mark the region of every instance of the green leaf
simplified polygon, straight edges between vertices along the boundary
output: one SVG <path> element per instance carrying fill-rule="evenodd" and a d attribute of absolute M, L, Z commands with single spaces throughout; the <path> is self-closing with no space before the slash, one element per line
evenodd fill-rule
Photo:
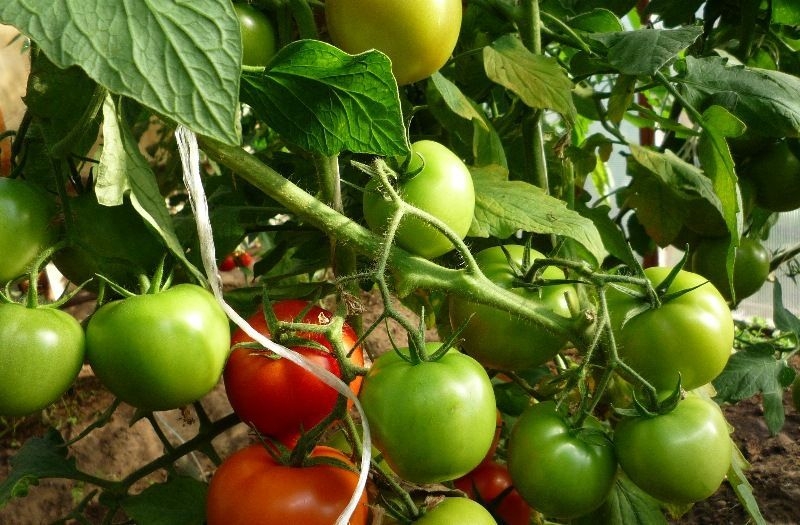
<path fill-rule="evenodd" d="M 768 525 L 760 511 L 758 503 L 753 493 L 753 489 L 746 476 L 746 471 L 751 467 L 734 442 L 732 448 L 732 458 L 731 465 L 727 473 L 727 480 L 730 485 L 736 494 L 740 502 L 751 518 L 756 525 Z"/>
<path fill-rule="evenodd" d="M 657 14 L 659 19 L 663 23 L 665 27 L 674 27 L 683 24 L 688 24 L 694 22 L 695 18 L 695 13 L 706 0 L 683 0 L 679 3 L 674 0 L 651 0 L 647 6 L 645 12 L 647 14 Z"/>
<path fill-rule="evenodd" d="M 539 188 L 525 182 L 508 180 L 506 171 L 498 166 L 489 166 L 472 170 L 476 199 L 475 214 L 469 236 L 506 238 L 520 230 L 528 232 L 554 234 L 572 238 L 586 248 L 597 261 L 602 261 L 606 254 L 599 232 L 593 223 L 576 212 L 567 208 L 564 202 L 546 194 Z"/>
<path fill-rule="evenodd" d="M 452 112 L 467 120 L 475 121 L 487 129 L 486 117 L 476 108 L 471 100 L 463 94 L 459 88 L 452 82 L 437 71 L 431 77 L 433 85 L 438 91 L 443 101 Z"/>
<path fill-rule="evenodd" d="M 659 502 L 640 489 L 624 475 L 620 475 L 607 499 L 600 508 L 585 516 L 572 521 L 576 525 L 593 525 L 598 523 L 611 524 L 640 525 L 664 525 L 668 523 L 661 509 Z"/>
<path fill-rule="evenodd" d="M 569 26 L 573 29 L 589 32 L 615 32 L 624 30 L 624 26 L 613 12 L 603 8 L 598 8 L 576 16 L 569 20 Z"/>
<path fill-rule="evenodd" d="M 608 103 L 607 116 L 610 121 L 618 126 L 633 101 L 636 82 L 636 77 L 622 74 L 618 76 L 611 91 L 611 96 Z"/>
<path fill-rule="evenodd" d="M 294 41 L 282 49 L 273 59 L 265 73 L 247 73 L 242 76 L 242 100 L 251 106 L 255 112 L 286 140 L 308 151 L 331 156 L 346 150 L 357 153 L 367 153 L 387 156 L 407 154 L 408 150 L 396 81 L 391 73 L 391 64 L 388 58 L 377 50 L 355 55 L 349 55 L 329 44 L 314 40 Z"/>
<path fill-rule="evenodd" d="M 4 507 L 12 498 L 26 496 L 31 485 L 38 485 L 39 480 L 45 478 L 58 478 L 81 479 L 82 475 L 75 465 L 75 459 L 68 456 L 68 450 L 62 437 L 55 429 L 50 429 L 44 436 L 29 438 L 10 460 L 11 471 L 7 478 L 0 483 L 0 508 Z"/>
<path fill-rule="evenodd" d="M 697 40 L 702 33 L 702 27 L 689 26 L 677 29 L 644 29 L 636 31 L 629 31 L 587 35 L 587 37 L 603 43 L 608 49 L 607 53 L 609 64 L 624 74 L 636 76 L 641 75 L 653 75 Z"/>
<path fill-rule="evenodd" d="M 735 65 L 729 66 L 724 59 L 718 57 L 696 58 L 686 57 L 680 81 L 683 94 L 694 107 L 702 109 L 712 104 L 722 105 L 746 124 L 749 130 L 769 137 L 800 137 L 800 78 L 781 72 Z"/>
<path fill-rule="evenodd" d="M 230 144 L 238 144 L 237 117 L 241 48 L 239 24 L 230 2 L 218 0 L 196 0 L 189 2 L 162 0 L 109 2 L 105 0 L 5 0 L 0 7 L 0 22 L 13 25 L 31 38 L 58 67 L 79 66 L 94 80 L 112 92 L 129 97 L 199 133 Z"/>
<path fill-rule="evenodd" d="M 154 525 L 202 525 L 205 521 L 205 501 L 207 490 L 207 484 L 185 476 L 170 478 L 167 482 L 152 485 L 137 495 L 126 498 L 121 503 L 122 508 L 135 523 Z"/>
<path fill-rule="evenodd" d="M 782 296 L 782 287 L 777 278 L 773 284 L 773 317 L 776 327 L 782 331 L 794 333 L 796 337 L 800 338 L 800 319 L 784 307 Z"/>
<path fill-rule="evenodd" d="M 772 23 L 795 26 L 800 25 L 800 5 L 794 0 L 772 0 Z"/>
<path fill-rule="evenodd" d="M 483 57 L 486 74 L 492 81 L 508 89 L 520 97 L 523 103 L 535 109 L 550 109 L 562 114 L 570 121 L 574 121 L 577 114 L 572 98 L 573 84 L 566 72 L 554 58 L 531 53 L 518 39 L 507 34 L 484 48 Z"/>
<path fill-rule="evenodd" d="M 131 202 L 136 210 L 161 237 L 172 253 L 202 282 L 204 278 L 201 272 L 186 259 L 183 248 L 175 232 L 171 217 L 159 189 L 155 175 L 140 150 L 128 127 L 122 125 L 114 102 L 109 95 L 103 106 L 103 133 L 104 143 L 97 174 L 95 189 L 98 201 L 101 205 L 112 206 L 122 204 L 125 193 L 130 193 Z"/>
<path fill-rule="evenodd" d="M 785 359 L 775 357 L 774 349 L 768 344 L 756 344 L 739 351 L 731 356 L 724 370 L 712 383 L 717 391 L 716 400 L 734 403 L 761 393 L 765 419 L 770 432 L 774 435 L 781 429 L 784 423 L 783 393 L 785 386 L 782 382 L 782 378 L 788 365 Z"/>
<path fill-rule="evenodd" d="M 610 207 L 607 205 L 601 205 L 593 207 L 589 207 L 581 202 L 576 204 L 576 210 L 583 216 L 592 221 L 598 230 L 605 248 L 609 254 L 624 262 L 627 266 L 634 267 L 635 263 L 632 259 L 632 255 L 631 250 L 627 247 L 626 240 L 622 231 L 610 216 Z"/>
<path fill-rule="evenodd" d="M 629 12 L 637 4 L 637 0 L 572 0 L 572 7 L 576 12 L 581 13 L 589 12 L 598 8 L 602 8 L 610 10 L 618 16 L 622 16 Z"/>

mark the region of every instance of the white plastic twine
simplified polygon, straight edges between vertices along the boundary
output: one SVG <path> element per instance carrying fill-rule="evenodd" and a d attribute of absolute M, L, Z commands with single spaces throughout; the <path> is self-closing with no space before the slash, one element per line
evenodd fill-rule
<path fill-rule="evenodd" d="M 199 152 L 196 137 L 193 132 L 180 125 L 175 133 L 183 167 L 183 176 L 193 210 L 200 243 L 200 248 L 203 265 L 212 291 L 229 318 L 249 336 L 266 348 L 283 358 L 287 359 L 312 373 L 329 386 L 353 402 L 360 415 L 363 428 L 363 449 L 361 457 L 359 479 L 355 490 L 347 506 L 336 521 L 336 525 L 346 525 L 354 513 L 365 488 L 369 472 L 371 453 L 371 438 L 365 415 L 357 397 L 341 379 L 322 367 L 306 359 L 298 353 L 274 342 L 257 331 L 243 318 L 225 302 L 215 259 L 215 253 L 207 201 L 200 177 L 199 162 Z"/>

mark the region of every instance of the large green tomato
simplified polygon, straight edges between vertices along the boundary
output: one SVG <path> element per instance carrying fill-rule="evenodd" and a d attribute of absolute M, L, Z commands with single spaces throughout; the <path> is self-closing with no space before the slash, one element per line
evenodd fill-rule
<path fill-rule="evenodd" d="M 49 246 L 55 237 L 56 229 L 54 225 L 55 210 L 52 200 L 35 186 L 24 181 L 16 179 L 0 178 L 0 255 L 0 284 L 25 274 L 39 253 Z"/>
<path fill-rule="evenodd" d="M 500 370 L 520 370 L 541 365 L 553 357 L 565 345 L 566 341 L 531 323 L 502 310 L 472 302 L 461 296 L 453 295 L 450 301 L 450 325 L 455 329 L 467 322 L 466 327 L 461 334 L 463 350 L 487 367 Z M 476 262 L 487 277 L 496 284 L 510 290 L 536 304 L 566 318 L 570 317 L 568 297 L 576 298 L 576 293 L 572 285 L 559 285 L 547 286 L 537 290 L 514 286 L 515 273 L 501 247 L 492 247 L 475 254 Z M 512 260 L 517 265 L 522 266 L 525 247 L 518 245 L 505 245 Z M 564 279 L 564 273 L 557 267 L 547 267 L 542 276 L 547 279 Z M 539 251 L 530 250 L 530 261 L 545 257 Z"/>
<path fill-rule="evenodd" d="M 471 175 L 465 164 L 445 146 L 431 140 L 422 140 L 411 145 L 411 160 L 406 172 L 416 174 L 400 183 L 399 194 L 408 203 L 438 218 L 462 238 L 466 236 L 473 220 L 475 201 L 474 189 Z M 454 248 L 452 242 L 440 232 L 417 218 L 405 216 L 401 222 L 396 235 L 397 244 L 412 253 L 428 258 L 440 256 Z M 381 232 L 385 230 L 394 211 L 394 205 L 380 190 L 378 182 L 373 178 L 366 186 L 363 199 L 363 211 L 367 223 L 372 230 Z"/>
<path fill-rule="evenodd" d="M 136 296 L 104 304 L 92 316 L 86 329 L 87 347 L 87 359 L 96 375 L 109 390 L 122 400 L 136 407 L 148 410 L 166 410 L 180 407 L 198 400 L 215 386 L 220 378 L 230 347 L 230 332 L 228 318 L 212 294 L 203 288 L 192 284 L 180 284 L 160 293 Z"/>
<path fill-rule="evenodd" d="M 419 519 L 412 522 L 417 525 L 496 525 L 497 523 L 489 511 L 477 502 L 467 498 L 457 497 L 447 497 L 427 512 Z"/>
<path fill-rule="evenodd" d="M 375 445 L 382 453 L 387 463 L 401 478 L 416 483 L 430 483 L 447 481 L 463 476 L 480 463 L 492 444 L 496 427 L 495 399 L 490 380 L 482 366 L 470 357 L 452 349 L 440 359 L 413 364 L 392 350 L 377 358 L 364 379 L 359 397 L 372 432 Z M 432 354 L 441 344 L 430 343 L 427 351 Z"/>
<path fill-rule="evenodd" d="M 572 429 L 561 413 L 557 410 L 555 402 L 549 401 L 536 404 L 526 409 L 512 429 L 508 443 L 508 467 L 515 487 L 522 497 L 534 508 L 546 516 L 569 519 L 584 515 L 599 507 L 608 496 L 616 479 L 617 467 L 613 444 L 598 427 L 596 420 L 592 420 L 581 429 Z"/>
<path fill-rule="evenodd" d="M 764 209 L 777 212 L 791 211 L 800 207 L 800 160 L 794 154 L 786 141 L 781 141 L 751 159 L 744 169 L 745 176 L 752 180 L 755 188 L 755 199 L 757 204 Z"/>
<path fill-rule="evenodd" d="M 728 239 L 709 239 L 699 244 L 692 255 L 692 270 L 708 279 L 722 294 L 728 300 L 738 302 L 760 290 L 769 275 L 770 269 L 770 256 L 768 251 L 758 240 L 749 238 L 742 238 L 736 250 L 733 272 L 733 287 L 734 297 L 732 297 L 725 266 L 728 244 Z"/>
<path fill-rule="evenodd" d="M 732 449 L 727 423 L 719 407 L 712 401 L 695 396 L 690 396 L 680 402 L 672 412 L 652 417 L 639 417 L 623 419 L 615 429 L 614 442 L 620 464 L 625 472 L 636 485 L 657 499 L 670 503 L 685 504 L 702 500 L 712 495 L 722 483 L 730 466 Z"/>
<path fill-rule="evenodd" d="M 391 60 L 393 73 L 399 85 L 405 85 L 428 77 L 441 68 L 452 54 L 459 36 L 462 14 L 461 0 L 326 0 L 325 5 L 326 22 L 333 43 L 348 53 L 355 54 L 374 49 L 384 52 Z"/>
<path fill-rule="evenodd" d="M 714 286 L 700 275 L 682 270 L 667 290 L 668 294 L 690 289 L 689 292 L 663 303 L 659 308 L 642 312 L 623 323 L 629 313 L 641 307 L 643 300 L 636 299 L 614 289 L 609 289 L 607 297 L 610 316 L 619 355 L 625 363 L 631 367 L 656 388 L 663 391 L 674 389 L 680 375 L 683 388 L 690 390 L 710 382 L 723 370 L 731 354 L 734 335 L 734 324 L 730 309 L 724 298 Z M 667 267 L 652 267 L 645 270 L 646 277 L 655 285 L 661 283 L 672 270 Z"/>
<path fill-rule="evenodd" d="M 0 416 L 24 416 L 46 407 L 58 399 L 73 382 L 81 368 L 84 359 L 85 341 L 83 329 L 76 319 L 63 311 L 50 308 L 28 308 L 19 304 L 0 304 L 0 386 Z"/>
<path fill-rule="evenodd" d="M 277 51 L 277 35 L 272 23 L 265 14 L 248 4 L 235 3 L 234 7 L 239 21 L 242 41 L 242 64 L 246 66 L 259 67 L 265 67 L 270 61 Z"/>
<path fill-rule="evenodd" d="M 93 192 L 88 192 L 68 201 L 69 220 L 65 220 L 67 246 L 55 254 L 53 262 L 58 270 L 73 283 L 80 284 L 100 274 L 123 286 L 137 285 L 140 274 L 150 275 L 154 272 L 167 250 L 159 237 L 145 222 L 128 199 L 118 206 L 101 206 Z M 100 281 L 94 279 L 89 285 L 89 289 L 97 290 Z"/>

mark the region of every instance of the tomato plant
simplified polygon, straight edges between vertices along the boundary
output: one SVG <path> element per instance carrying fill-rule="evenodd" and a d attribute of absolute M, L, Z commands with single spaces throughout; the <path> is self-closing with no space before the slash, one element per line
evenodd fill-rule
<path fill-rule="evenodd" d="M 737 303 L 743 299 L 752 295 L 761 289 L 770 272 L 770 256 L 763 244 L 756 239 L 746 237 L 741 239 L 736 251 L 733 270 L 733 297 L 724 264 L 726 257 L 728 245 L 727 239 L 718 240 L 710 239 L 699 244 L 692 255 L 692 270 L 708 279 L 720 292 L 729 301 L 735 300 Z"/>
<path fill-rule="evenodd" d="M 468 523 L 472 525 L 496 525 L 496 522 L 489 512 L 476 502 L 466 498 L 450 497 L 446 497 L 413 523 L 420 525 L 448 525 L 458 523 Z"/>
<path fill-rule="evenodd" d="M 530 525 L 532 510 L 514 487 L 509 471 L 505 465 L 490 460 L 483 462 L 465 476 L 454 480 L 454 486 L 463 491 L 472 499 L 479 502 L 506 525 Z"/>
<path fill-rule="evenodd" d="M 381 451 L 390 467 L 404 479 L 418 483 L 430 483 L 451 480 L 464 475 L 480 463 L 492 443 L 496 426 L 495 400 L 490 381 L 484 369 L 472 358 L 451 349 L 436 361 L 410 362 L 407 349 L 405 357 L 397 352 L 388 352 L 377 358 L 365 377 L 359 397 L 371 429 L 376 447 Z M 437 350 L 440 345 L 431 343 L 428 347 L 429 353 Z"/>
<path fill-rule="evenodd" d="M 440 0 L 429 2 L 419 0 L 405 1 L 401 0 L 360 2 L 356 0 L 333 0 L 325 3 L 325 17 L 331 38 L 335 44 L 350 53 L 359 53 L 372 49 L 376 49 L 388 55 L 392 62 L 392 70 L 399 85 L 405 85 L 428 77 L 442 67 L 453 52 L 458 38 L 462 15 L 462 8 L 460 0 Z"/>
<path fill-rule="evenodd" d="M 86 328 L 86 357 L 95 374 L 108 389 L 122 400 L 136 407 L 151 410 L 164 410 L 176 408 L 192 403 L 208 393 L 219 382 L 230 345 L 230 333 L 227 317 L 212 294 L 199 286 L 191 284 L 180 284 L 162 292 L 129 297 L 104 304 L 93 314 Z"/>
<path fill-rule="evenodd" d="M 347 457 L 336 449 L 320 446 L 313 451 L 305 465 L 296 467 L 282 464 L 262 445 L 257 443 L 240 450 L 228 457 L 215 472 L 210 483 L 206 500 L 206 515 L 208 525 L 234 525 L 269 524 L 282 525 L 293 523 L 301 523 L 311 525 L 331 525 L 348 503 L 357 483 L 357 474 L 352 470 L 353 466 Z M 366 525 L 368 521 L 368 509 L 366 495 L 362 495 L 361 502 L 349 523 L 353 525 Z M 330 464 L 331 459 L 342 465 Z"/>
<path fill-rule="evenodd" d="M 616 477 L 617 465 L 613 444 L 596 426 L 591 424 L 573 429 L 558 410 L 554 401 L 537 403 L 526 410 L 512 429 L 508 445 L 508 468 L 515 487 L 523 498 L 533 507 L 546 516 L 562 518 L 573 518 L 586 514 L 600 506 L 609 494 Z"/>
<path fill-rule="evenodd" d="M 450 322 L 453 330 L 467 323 L 461 334 L 463 350 L 487 367 L 502 370 L 522 370 L 540 365 L 551 359 L 567 343 L 563 338 L 514 315 L 490 306 L 477 304 L 460 295 L 453 295 L 450 304 Z M 525 247 L 518 245 L 486 248 L 475 255 L 475 260 L 486 276 L 496 284 L 528 299 L 538 305 L 566 318 L 570 317 L 569 301 L 577 301 L 574 289 L 569 285 L 549 285 L 538 288 L 525 287 L 523 277 L 526 269 L 522 267 Z M 541 276 L 545 279 L 565 279 L 563 271 L 555 267 L 546 267 Z M 544 257 L 542 253 L 530 249 L 529 256 L 531 262 Z"/>
<path fill-rule="evenodd" d="M 323 420 L 333 409 L 338 396 L 337 392 L 309 372 L 298 365 L 264 350 L 257 350 L 243 346 L 232 350 L 225 367 L 224 378 L 226 393 L 233 409 L 242 419 L 263 435 L 279 439 L 288 444 L 293 443 L 303 430 L 308 430 Z M 341 377 L 341 370 L 331 343 L 323 333 L 299 332 L 293 334 L 289 346 L 310 361 Z M 325 326 L 333 317 L 333 313 L 301 300 L 283 300 L 273 304 L 272 309 L 277 320 L 287 322 L 293 321 Z M 363 366 L 363 352 L 360 346 L 353 347 L 358 338 L 353 329 L 345 324 L 342 329 L 342 342 L 355 364 Z M 270 330 L 263 311 L 259 310 L 250 317 L 249 323 L 262 334 L 269 336 Z M 231 337 L 231 345 L 254 341 L 239 328 Z M 358 393 L 363 378 L 359 375 L 349 384 L 354 393 Z"/>
<path fill-rule="evenodd" d="M 29 308 L 20 304 L 0 304 L 0 382 L 4 385 L 0 392 L 0 416 L 24 416 L 44 408 L 58 399 L 74 381 L 83 364 L 85 348 L 85 341 L 83 329 L 75 318 L 63 311 L 51 308 Z"/>
<path fill-rule="evenodd" d="M 414 143 L 411 147 L 411 157 L 406 170 L 407 174 L 402 174 L 398 194 L 408 203 L 432 215 L 443 222 L 462 238 L 467 234 L 473 219 L 475 198 L 471 175 L 465 164 L 455 154 L 439 143 L 425 140 Z M 440 256 L 452 250 L 454 244 L 440 232 L 416 217 L 404 216 L 398 228 L 396 238 L 398 245 L 415 254 L 428 258 Z M 385 231 L 394 210 L 394 205 L 385 195 L 374 178 L 367 184 L 363 200 L 364 216 L 369 226 L 376 231 Z"/>
<path fill-rule="evenodd" d="M 665 502 L 684 504 L 703 500 L 716 492 L 726 475 L 731 463 L 732 446 L 727 423 L 718 406 L 711 401 L 695 396 L 688 396 L 670 412 L 652 417 L 625 418 L 616 426 L 614 433 L 614 443 L 621 467 L 635 484 L 651 495 Z"/>
<path fill-rule="evenodd" d="M 265 67 L 277 51 L 277 34 L 272 23 L 266 15 L 249 4 L 233 3 L 239 22 L 242 41 L 242 61 L 243 65 L 255 67 Z"/>
<path fill-rule="evenodd" d="M 663 302 L 659 307 L 647 309 L 628 319 L 630 313 L 638 310 L 647 299 L 638 299 L 614 289 L 608 291 L 608 305 L 620 357 L 639 374 L 658 390 L 673 390 L 680 377 L 683 388 L 690 390 L 710 382 L 722 371 L 729 359 L 733 346 L 734 327 L 731 313 L 724 298 L 712 284 L 698 274 L 681 270 L 665 292 L 676 295 Z M 644 270 L 652 285 L 658 285 L 669 275 L 671 267 L 654 267 Z M 687 291 L 681 295 L 676 294 L 682 291 Z"/>
<path fill-rule="evenodd" d="M 765 149 L 751 159 L 745 171 L 746 176 L 752 181 L 755 191 L 755 201 L 761 207 L 771 211 L 781 212 L 797 209 L 800 205 L 800 162 L 787 141 L 782 141 Z"/>
<path fill-rule="evenodd" d="M 41 189 L 25 181 L 2 177 L 0 181 L 0 240 L 0 250 L 3 254 L 0 264 L 0 283 L 4 283 L 24 274 L 37 255 L 51 244 L 55 239 L 55 216 L 52 201 Z"/>

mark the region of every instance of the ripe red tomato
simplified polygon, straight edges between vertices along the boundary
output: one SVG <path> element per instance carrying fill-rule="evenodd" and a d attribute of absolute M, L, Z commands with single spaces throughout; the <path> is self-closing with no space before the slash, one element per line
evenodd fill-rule
<path fill-rule="evenodd" d="M 506 466 L 494 461 L 485 461 L 465 476 L 454 481 L 454 486 L 465 493 L 472 499 L 479 502 L 485 507 L 497 518 L 507 525 L 529 525 L 532 512 L 531 508 L 513 487 L 513 482 Z"/>
<path fill-rule="evenodd" d="M 207 525 L 332 525 L 345 508 L 357 486 L 358 474 L 354 471 L 327 463 L 320 463 L 302 467 L 293 467 L 282 465 L 260 444 L 254 444 L 233 454 L 222 463 L 213 476 L 208 490 L 206 506 Z M 329 447 L 319 446 L 311 453 L 311 459 L 334 459 L 354 468 L 346 456 L 338 450 Z M 366 525 L 368 521 L 368 506 L 365 492 L 349 524 L 354 525 Z"/>
<path fill-rule="evenodd" d="M 236 261 L 233 254 L 228 254 L 220 261 L 218 265 L 218 269 L 223 272 L 228 272 L 234 270 L 236 267 Z"/>
<path fill-rule="evenodd" d="M 272 352 L 240 347 L 231 352 L 224 371 L 224 379 L 227 396 L 234 410 L 243 421 L 251 425 L 260 433 L 280 440 L 288 445 L 293 445 L 302 432 L 311 428 L 325 418 L 334 408 L 338 393 L 315 376 L 291 361 L 276 357 Z M 330 342 L 321 333 L 294 333 L 297 338 L 310 341 L 322 348 L 317 348 L 309 344 L 292 344 L 291 348 L 318 365 L 341 377 L 340 368 Z M 334 317 L 332 313 L 313 304 L 301 320 L 296 318 L 310 305 L 306 300 L 286 300 L 273 303 L 272 308 L 278 320 L 324 325 Z M 248 319 L 249 323 L 262 334 L 269 336 L 269 330 L 263 311 L 259 310 Z M 343 329 L 343 339 L 346 346 L 352 347 L 358 338 L 353 329 L 346 324 Z M 231 345 L 254 341 L 241 330 L 236 330 L 231 339 Z M 360 346 L 354 349 L 350 357 L 357 365 L 363 365 L 363 352 Z M 353 392 L 358 393 L 362 379 L 359 375 L 350 385 Z"/>
<path fill-rule="evenodd" d="M 325 7 L 327 26 L 333 43 L 348 53 L 356 54 L 372 49 L 376 49 L 386 54 L 392 60 L 392 69 L 399 85 L 405 85 L 428 77 L 441 68 L 453 52 L 459 36 L 462 14 L 462 6 L 459 0 L 326 0 Z"/>

